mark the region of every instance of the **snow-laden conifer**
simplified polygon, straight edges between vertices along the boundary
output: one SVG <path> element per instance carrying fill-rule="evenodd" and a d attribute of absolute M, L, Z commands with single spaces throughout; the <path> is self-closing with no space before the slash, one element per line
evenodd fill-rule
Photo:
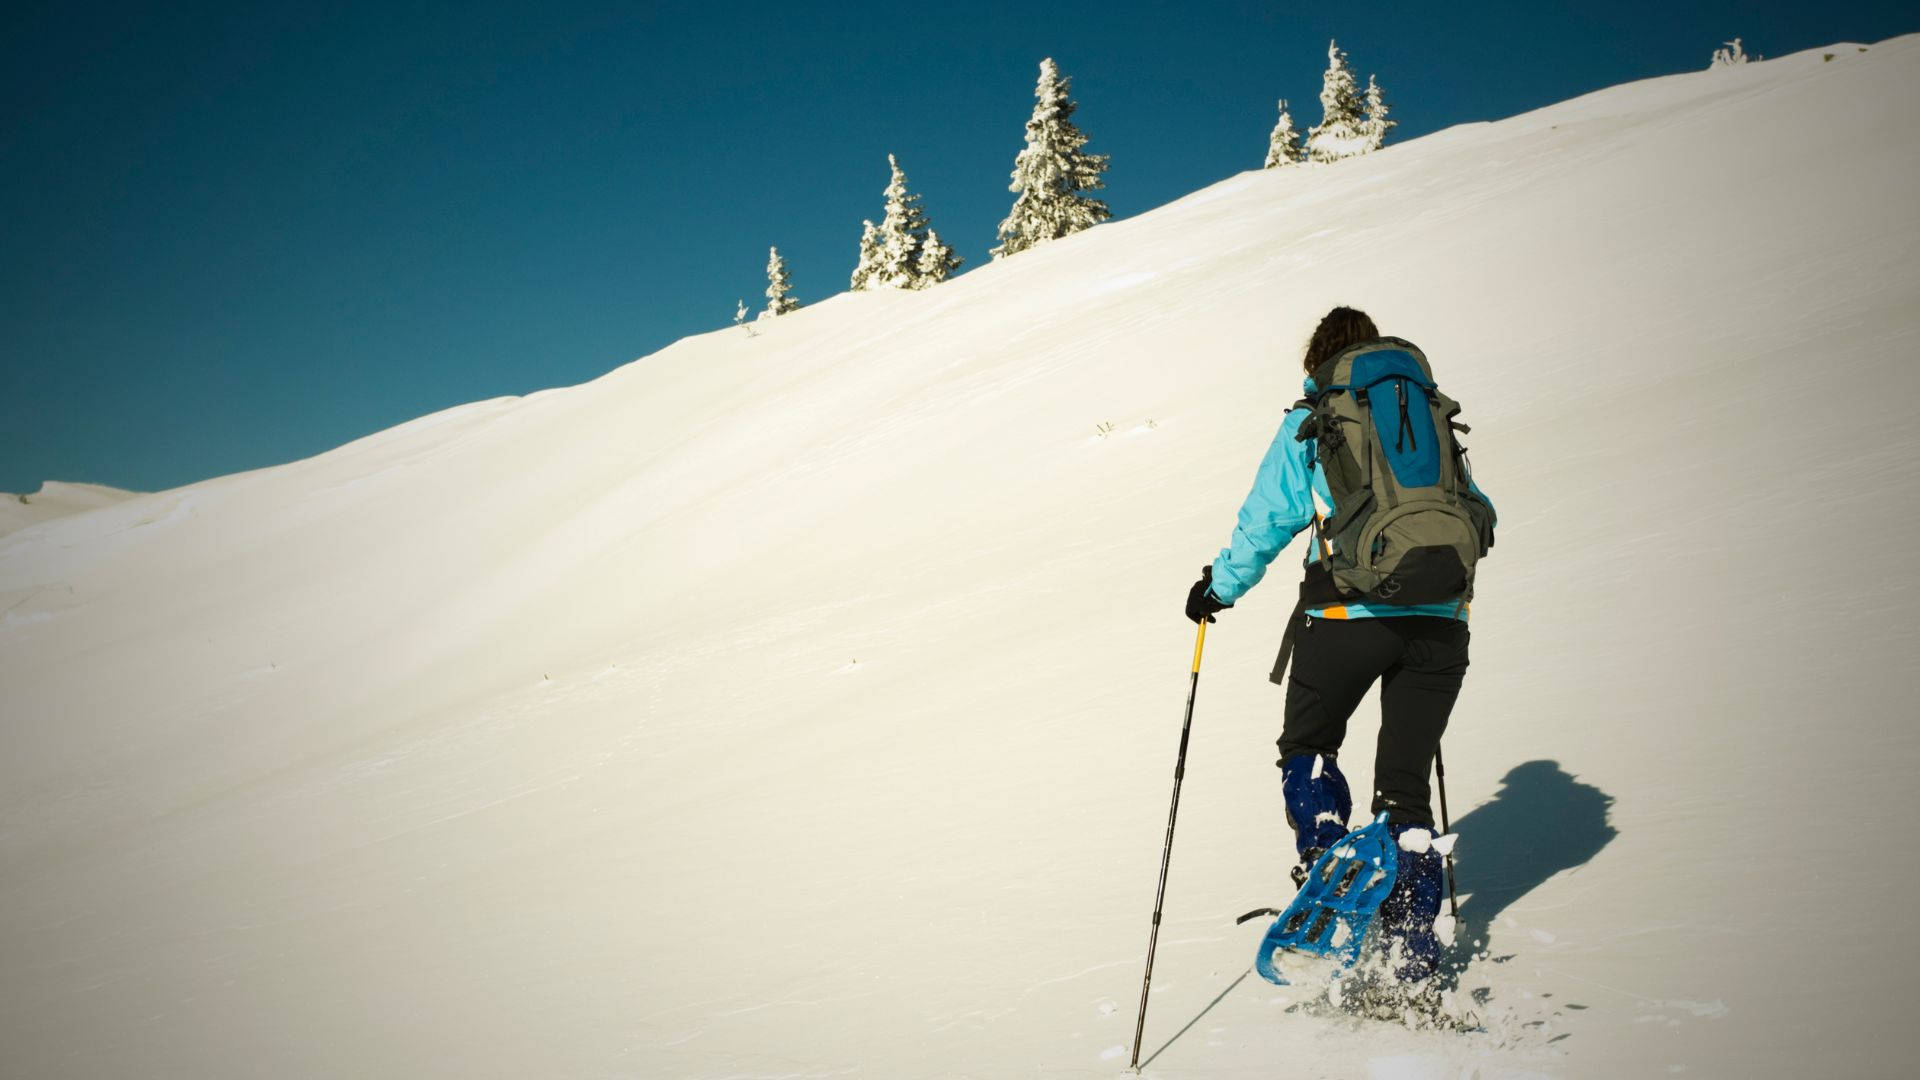
<path fill-rule="evenodd" d="M 1279 119 L 1270 136 L 1269 146 L 1264 167 L 1271 168 L 1300 162 L 1304 157 L 1286 100 L 1281 98 L 1278 103 Z"/>
<path fill-rule="evenodd" d="M 1111 217 L 1107 203 L 1080 193 L 1104 188 L 1102 175 L 1108 166 L 1108 155 L 1085 153 L 1082 148 L 1089 139 L 1070 120 L 1077 106 L 1069 97 L 1071 79 L 1062 75 L 1052 57 L 1041 61 L 1034 111 L 1026 125 L 1026 146 L 1017 156 L 1009 190 L 1018 194 L 1010 213 L 998 228 L 999 245 L 990 252 L 997 259 L 1082 230 Z"/>
<path fill-rule="evenodd" d="M 915 288 L 926 288 L 944 281 L 963 263 L 963 259 L 939 238 L 936 231 L 929 228 L 917 261 Z"/>
<path fill-rule="evenodd" d="M 883 220 L 877 227 L 870 221 L 864 222 L 860 259 L 850 284 L 854 291 L 884 288 L 916 289 L 939 283 L 961 264 L 961 259 L 934 235 L 919 196 L 908 190 L 907 178 L 896 157 L 889 154 L 890 180 L 884 191 L 885 201 Z"/>
<path fill-rule="evenodd" d="M 1740 38 L 1736 37 L 1733 41 L 1723 43 L 1725 47 L 1715 50 L 1710 67 L 1727 67 L 1746 64 L 1749 59 L 1744 52 Z"/>
<path fill-rule="evenodd" d="M 863 220 L 863 232 L 860 240 L 858 261 L 850 281 L 850 291 L 863 291 L 875 287 L 875 275 L 880 256 L 881 243 L 878 230 L 872 220 Z"/>
<path fill-rule="evenodd" d="M 791 296 L 791 281 L 785 262 L 778 252 L 777 247 L 771 247 L 767 269 L 769 284 L 766 293 L 768 305 L 760 317 L 776 317 L 796 309 L 801 304 Z"/>
<path fill-rule="evenodd" d="M 1398 123 L 1389 118 L 1389 110 L 1377 81 L 1370 74 L 1365 97 L 1366 114 L 1363 124 L 1367 151 L 1377 150 L 1382 146 L 1387 134 Z"/>
<path fill-rule="evenodd" d="M 884 216 L 879 228 L 879 255 L 875 267 L 874 287 L 915 288 L 919 255 L 928 227 L 928 219 L 920 203 L 922 197 L 907 190 L 907 177 L 893 154 L 889 154 L 890 182 L 884 190 L 885 200 Z"/>
<path fill-rule="evenodd" d="M 1321 123 L 1311 128 L 1304 143 L 1308 158 L 1316 162 L 1331 162 L 1366 152 L 1368 142 L 1361 113 L 1361 101 L 1345 53 L 1337 48 L 1337 42 L 1329 41 L 1329 66 L 1323 77 L 1323 88 L 1319 98 L 1324 112 Z"/>

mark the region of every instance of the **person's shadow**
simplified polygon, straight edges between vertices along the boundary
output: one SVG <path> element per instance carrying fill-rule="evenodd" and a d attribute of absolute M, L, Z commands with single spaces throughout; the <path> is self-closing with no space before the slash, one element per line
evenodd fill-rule
<path fill-rule="evenodd" d="M 1461 838 L 1453 872 L 1460 892 L 1470 896 L 1462 905 L 1453 953 L 1458 964 L 1477 950 L 1500 914 L 1520 898 L 1561 871 L 1586 864 L 1618 834 L 1609 820 L 1613 797 L 1574 778 L 1553 761 L 1537 760 L 1510 769 L 1494 798 L 1451 823 L 1453 831 Z"/>

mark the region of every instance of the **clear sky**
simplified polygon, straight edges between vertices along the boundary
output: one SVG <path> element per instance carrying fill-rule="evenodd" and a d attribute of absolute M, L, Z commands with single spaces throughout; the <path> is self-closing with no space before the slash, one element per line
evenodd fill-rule
<path fill-rule="evenodd" d="M 937 229 L 976 268 L 988 260 L 1042 56 L 1053 56 L 1070 78 L 1089 150 L 1112 155 L 1106 194 L 1117 218 L 1135 215 L 1259 163 L 1282 96 L 1302 131 L 1320 118 L 1317 97 L 1329 37 L 1338 38 L 1360 79 L 1377 74 L 1405 140 L 1463 122 L 1498 119 L 1623 81 L 1701 68 L 1727 37 L 1765 56 L 1920 30 L 1920 9 L 1905 3 L 1324 4 L 1119 2 L 1099 5 L 802 3 L 179 4 L 10 4 L 0 55 L 0 491 L 33 491 L 47 478 L 153 490 L 303 457 L 451 404 L 581 382 L 686 335 L 727 325 L 739 297 L 761 305 L 767 247 L 779 245 L 803 303 L 845 290 L 863 217 L 879 218 L 889 152 L 896 154 Z"/>

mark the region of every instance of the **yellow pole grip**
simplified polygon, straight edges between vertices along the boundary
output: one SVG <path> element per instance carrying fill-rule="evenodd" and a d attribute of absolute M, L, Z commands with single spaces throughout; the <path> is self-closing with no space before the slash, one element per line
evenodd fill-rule
<path fill-rule="evenodd" d="M 1200 670 L 1207 624 L 1207 620 L 1203 619 L 1199 622 L 1192 668 L 1192 673 L 1197 675 Z"/>

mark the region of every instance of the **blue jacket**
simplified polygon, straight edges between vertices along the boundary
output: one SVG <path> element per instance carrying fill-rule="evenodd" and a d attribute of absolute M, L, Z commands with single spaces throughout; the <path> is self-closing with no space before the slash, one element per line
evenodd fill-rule
<path fill-rule="evenodd" d="M 1316 495 L 1325 510 L 1322 518 L 1332 518 L 1335 508 L 1322 472 L 1309 468 L 1309 444 L 1295 438 L 1309 410 L 1297 407 L 1289 411 L 1259 467 L 1251 492 L 1240 508 L 1229 546 L 1223 549 L 1213 564 L 1211 591 L 1222 603 L 1233 604 L 1262 580 L 1271 561 L 1302 531 L 1314 523 Z M 1308 608 L 1308 613 L 1322 618 L 1353 618 L 1411 615 L 1436 615 L 1466 619 L 1468 606 L 1457 600 L 1425 605 L 1347 604 Z M 1318 551 L 1310 544 L 1303 566 L 1318 558 Z M 1309 397 L 1316 391 L 1311 378 L 1304 386 Z M 1476 484 L 1471 488 L 1485 499 Z"/>

